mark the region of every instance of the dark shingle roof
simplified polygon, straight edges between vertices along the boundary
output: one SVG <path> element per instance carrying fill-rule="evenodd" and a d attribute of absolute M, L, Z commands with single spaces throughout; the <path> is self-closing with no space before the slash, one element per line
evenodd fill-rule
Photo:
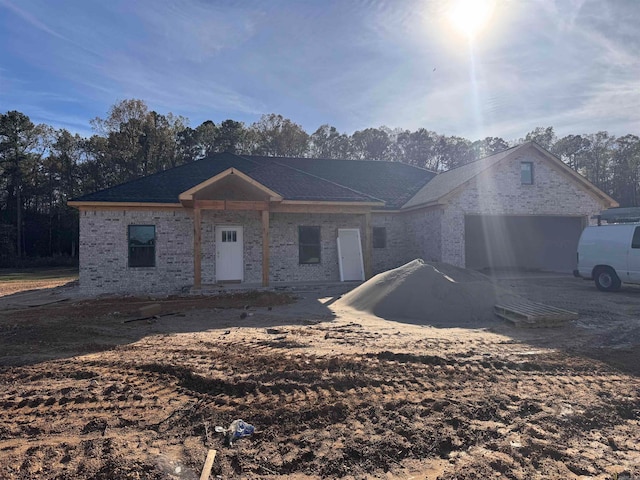
<path fill-rule="evenodd" d="M 221 153 L 194 162 L 73 199 L 79 202 L 129 202 L 152 203 L 178 203 L 181 193 L 230 168 L 235 168 L 289 200 L 385 202 L 385 208 L 399 208 L 435 176 L 434 172 L 396 162 L 249 156 L 241 156 L 229 153 Z"/>
<path fill-rule="evenodd" d="M 429 181 L 437 174 L 434 172 L 398 162 L 373 161 L 276 157 L 246 156 L 243 157 L 262 164 L 275 161 L 280 164 L 285 165 L 377 198 L 386 201 L 386 208 L 399 208 L 405 203 Z"/>
<path fill-rule="evenodd" d="M 228 153 L 223 153 L 131 181 L 73 199 L 73 201 L 122 202 L 161 203 L 179 203 L 179 194 L 230 168 L 236 168 L 247 174 L 260 165 L 247 159 Z"/>
<path fill-rule="evenodd" d="M 343 201 L 374 202 L 383 202 L 381 200 L 326 180 L 276 162 L 265 163 L 250 172 L 250 177 L 280 194 L 284 198 L 288 200 Z"/>

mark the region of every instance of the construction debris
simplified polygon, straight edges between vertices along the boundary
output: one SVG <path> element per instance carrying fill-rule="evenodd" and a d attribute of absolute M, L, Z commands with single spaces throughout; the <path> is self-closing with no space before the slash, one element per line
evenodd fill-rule
<path fill-rule="evenodd" d="M 511 322 L 518 327 L 538 328 L 543 327 L 553 327 L 564 326 L 569 322 L 578 318 L 578 313 L 543 304 L 539 303 L 521 300 L 495 306 L 496 315 Z"/>
<path fill-rule="evenodd" d="M 172 312 L 170 313 L 169 313 L 158 315 L 147 316 L 143 317 L 124 320 L 123 323 L 129 323 L 139 321 L 158 319 L 162 317 L 172 316 L 176 316 L 178 315 L 185 316 L 179 312 Z"/>
<path fill-rule="evenodd" d="M 140 317 L 152 317 L 160 314 L 162 309 L 162 308 L 161 304 L 155 303 L 157 304 L 152 304 L 143 306 L 138 309 Z"/>
<path fill-rule="evenodd" d="M 210 475 L 211 470 L 216 456 L 217 451 L 212 449 L 208 451 L 207 457 L 201 473 L 200 480 L 208 480 Z"/>

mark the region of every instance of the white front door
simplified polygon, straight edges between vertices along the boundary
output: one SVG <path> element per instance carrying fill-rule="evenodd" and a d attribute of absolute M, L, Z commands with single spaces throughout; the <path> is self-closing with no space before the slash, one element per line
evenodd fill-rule
<path fill-rule="evenodd" d="M 225 226 L 219 225 L 215 227 L 216 235 L 216 281 L 243 281 L 243 227 L 239 226 Z"/>
<path fill-rule="evenodd" d="M 359 229 L 338 229 L 338 240 L 337 238 L 339 261 L 340 273 L 341 281 L 360 281 L 364 280 L 364 272 L 360 233 Z"/>

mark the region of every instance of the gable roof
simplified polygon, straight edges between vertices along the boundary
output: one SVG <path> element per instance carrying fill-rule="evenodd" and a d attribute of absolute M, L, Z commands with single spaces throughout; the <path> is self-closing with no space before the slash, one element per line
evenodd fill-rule
<path fill-rule="evenodd" d="M 186 201 L 192 201 L 195 195 L 208 188 L 215 185 L 215 184 L 231 177 L 239 178 L 240 180 L 249 184 L 262 194 L 268 196 L 272 200 L 280 201 L 283 199 L 281 195 L 274 191 L 266 187 L 240 171 L 234 168 L 230 168 L 193 187 L 179 195 L 179 199 L 181 202 Z"/>
<path fill-rule="evenodd" d="M 254 156 L 225 153 L 218 154 L 145 177 L 73 199 L 70 204 L 81 204 L 87 202 L 98 202 L 178 204 L 180 195 L 211 180 L 222 173 L 232 169 L 263 186 L 265 190 L 275 192 L 285 200 L 344 202 L 363 202 L 387 209 L 401 209 L 414 208 L 442 203 L 446 197 L 461 188 L 477 176 L 509 157 L 515 156 L 526 149 L 534 149 L 555 166 L 559 170 L 608 206 L 617 206 L 617 202 L 567 166 L 558 158 L 534 142 L 526 142 L 520 145 L 439 174 L 428 170 L 398 162 Z"/>
<path fill-rule="evenodd" d="M 256 163 L 229 153 L 223 153 L 137 179 L 105 189 L 78 197 L 71 201 L 76 202 L 129 202 L 152 203 L 179 203 L 179 195 L 197 185 L 231 168 L 235 168 L 246 173 L 257 167 Z"/>
<path fill-rule="evenodd" d="M 495 154 L 447 171 L 439 174 L 419 190 L 409 201 L 404 204 L 403 209 L 436 204 L 442 202 L 448 196 L 485 171 L 509 157 L 514 157 L 526 150 L 533 149 L 539 153 L 547 160 L 587 191 L 598 198 L 606 204 L 613 206 L 619 205 L 616 201 L 569 167 L 557 157 L 533 141 L 530 141 Z"/>
<path fill-rule="evenodd" d="M 435 176 L 434 172 L 397 162 L 246 156 L 242 156 L 229 153 L 222 153 L 73 199 L 71 203 L 80 204 L 86 202 L 151 203 L 178 204 L 180 195 L 230 169 L 240 172 L 288 200 L 347 202 L 367 202 L 394 209 L 399 208 L 428 181 Z"/>
<path fill-rule="evenodd" d="M 443 197 L 472 179 L 505 158 L 519 147 L 513 147 L 504 151 L 475 161 L 441 173 L 437 175 L 408 201 L 404 204 L 404 208 L 409 208 L 421 205 L 435 203 Z"/>

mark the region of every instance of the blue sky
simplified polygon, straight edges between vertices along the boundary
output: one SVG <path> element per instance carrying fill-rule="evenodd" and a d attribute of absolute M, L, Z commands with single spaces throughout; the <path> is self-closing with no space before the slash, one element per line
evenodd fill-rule
<path fill-rule="evenodd" d="M 228 118 L 251 123 L 265 113 L 279 113 L 302 125 L 309 134 L 322 124 L 331 124 L 343 132 L 384 125 L 414 130 L 422 127 L 447 135 L 459 135 L 474 139 L 492 135 L 514 140 L 537 126 L 554 126 L 560 135 L 605 130 L 615 134 L 640 133 L 640 0 L 493 0 L 493 10 L 486 26 L 471 42 L 452 26 L 448 13 L 451 0 L 324 0 L 320 1 L 238 0 L 219 1 L 175 0 L 0 0 L 0 112 L 19 109 L 33 120 L 87 135 L 91 133 L 89 119 L 104 115 L 116 100 L 141 97 L 154 110 L 188 117 L 193 127 L 208 119 L 217 123 Z"/>

